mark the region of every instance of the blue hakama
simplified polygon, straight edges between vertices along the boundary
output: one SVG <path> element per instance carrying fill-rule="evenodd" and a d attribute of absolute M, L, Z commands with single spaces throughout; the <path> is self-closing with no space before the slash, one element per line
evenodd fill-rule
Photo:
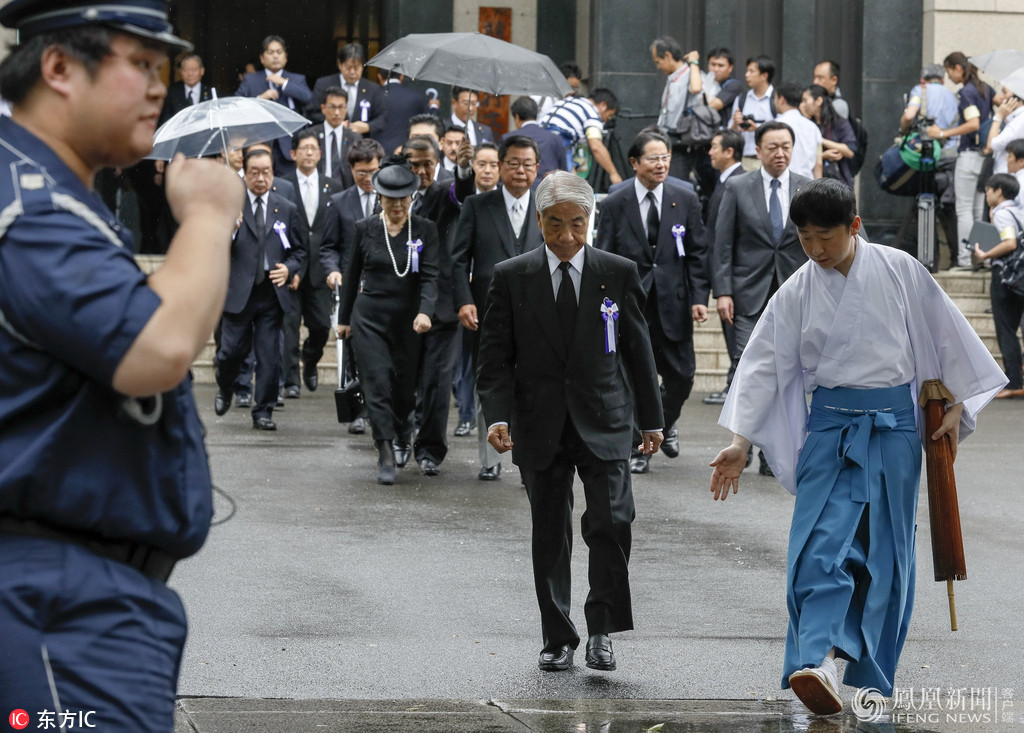
<path fill-rule="evenodd" d="M 818 387 L 813 394 L 807 426 L 808 435 L 797 465 L 797 491 L 789 543 L 787 570 L 787 602 L 789 614 L 782 687 L 789 688 L 788 677 L 799 669 L 818 666 L 832 648 L 848 662 L 843 682 L 849 686 L 877 688 L 883 695 L 891 695 L 896 667 L 908 630 L 913 601 L 915 576 L 915 525 L 921 466 L 921 445 L 915 422 L 915 404 L 909 384 L 896 387 L 868 389 Z"/>

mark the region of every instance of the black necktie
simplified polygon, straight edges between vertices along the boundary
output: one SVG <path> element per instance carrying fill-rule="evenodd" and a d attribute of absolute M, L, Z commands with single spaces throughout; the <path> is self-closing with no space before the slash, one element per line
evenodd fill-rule
<path fill-rule="evenodd" d="M 340 164 L 340 156 L 338 143 L 337 139 L 338 135 L 337 131 L 332 131 L 330 135 L 330 176 L 340 180 L 339 172 Z"/>
<path fill-rule="evenodd" d="M 187 93 L 187 106 L 191 106 L 195 103 L 194 90 L 190 89 Z"/>
<path fill-rule="evenodd" d="M 649 191 L 646 196 L 649 203 L 647 218 L 647 236 L 649 245 L 653 248 L 656 248 L 658 239 L 660 224 L 660 220 L 657 203 L 653 192 Z"/>
<path fill-rule="evenodd" d="M 257 197 L 254 215 L 256 226 L 258 245 L 257 244 L 258 258 L 256 284 L 260 284 L 263 280 L 265 276 L 266 261 L 264 229 L 265 229 L 265 215 L 263 205 L 262 197 Z"/>
<path fill-rule="evenodd" d="M 571 345 L 575 328 L 578 306 L 575 289 L 570 274 L 570 263 L 563 261 L 558 266 L 561 271 L 561 279 L 557 293 L 556 304 L 561 324 L 564 341 L 567 347 Z"/>

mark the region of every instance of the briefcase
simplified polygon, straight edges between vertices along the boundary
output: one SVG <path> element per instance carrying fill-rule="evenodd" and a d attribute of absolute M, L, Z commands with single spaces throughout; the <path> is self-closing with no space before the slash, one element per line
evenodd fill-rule
<path fill-rule="evenodd" d="M 359 381 L 356 377 L 346 384 L 343 365 L 344 340 L 338 337 L 335 329 L 338 385 L 335 391 L 336 412 L 339 424 L 351 422 L 360 415 L 364 401 Z M 332 320 L 335 327 L 338 322 L 338 313 L 340 305 L 338 291 L 336 287 L 335 292 L 335 306 Z"/>

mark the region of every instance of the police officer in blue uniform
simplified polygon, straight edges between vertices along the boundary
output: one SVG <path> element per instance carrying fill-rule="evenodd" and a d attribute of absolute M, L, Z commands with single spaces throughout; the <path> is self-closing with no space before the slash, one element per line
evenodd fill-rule
<path fill-rule="evenodd" d="M 19 43 L 0 65 L 0 94 L 12 104 L 12 118 L 0 118 L 0 711 L 25 710 L 36 728 L 40 712 L 81 714 L 102 731 L 170 731 L 186 623 L 181 601 L 165 583 L 175 562 L 196 552 L 204 542 L 212 516 L 211 483 L 202 430 L 191 393 L 189 366 L 211 334 L 225 297 L 231 232 L 244 200 L 241 182 L 228 168 L 206 160 L 175 160 L 167 168 L 167 197 L 180 226 L 161 269 L 147 278 L 132 258 L 129 237 L 91 188 L 99 168 L 129 166 L 149 152 L 165 92 L 159 73 L 168 53 L 189 45 L 172 34 L 164 0 L 107 0 L 97 3 L 51 0 L 9 0 L 0 4 L 0 24 L 19 30 Z"/>

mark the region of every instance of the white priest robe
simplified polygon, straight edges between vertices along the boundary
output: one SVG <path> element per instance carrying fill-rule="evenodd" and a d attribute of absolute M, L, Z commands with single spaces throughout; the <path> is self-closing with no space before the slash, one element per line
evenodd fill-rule
<path fill-rule="evenodd" d="M 733 379 L 718 424 L 750 440 L 763 451 L 775 475 L 789 492 L 796 494 L 796 465 L 807 435 L 807 396 L 819 386 L 863 388 L 891 387 L 910 383 L 916 399 L 920 384 L 929 379 L 941 379 L 956 400 L 963 403 L 960 441 L 974 432 L 977 414 L 1007 382 L 1004 374 L 962 314 L 923 266 L 903 251 L 858 239 L 854 261 L 847 276 L 808 261 L 774 294 L 751 335 Z M 918 408 L 917 421 L 919 433 L 924 431 L 923 416 Z"/>

